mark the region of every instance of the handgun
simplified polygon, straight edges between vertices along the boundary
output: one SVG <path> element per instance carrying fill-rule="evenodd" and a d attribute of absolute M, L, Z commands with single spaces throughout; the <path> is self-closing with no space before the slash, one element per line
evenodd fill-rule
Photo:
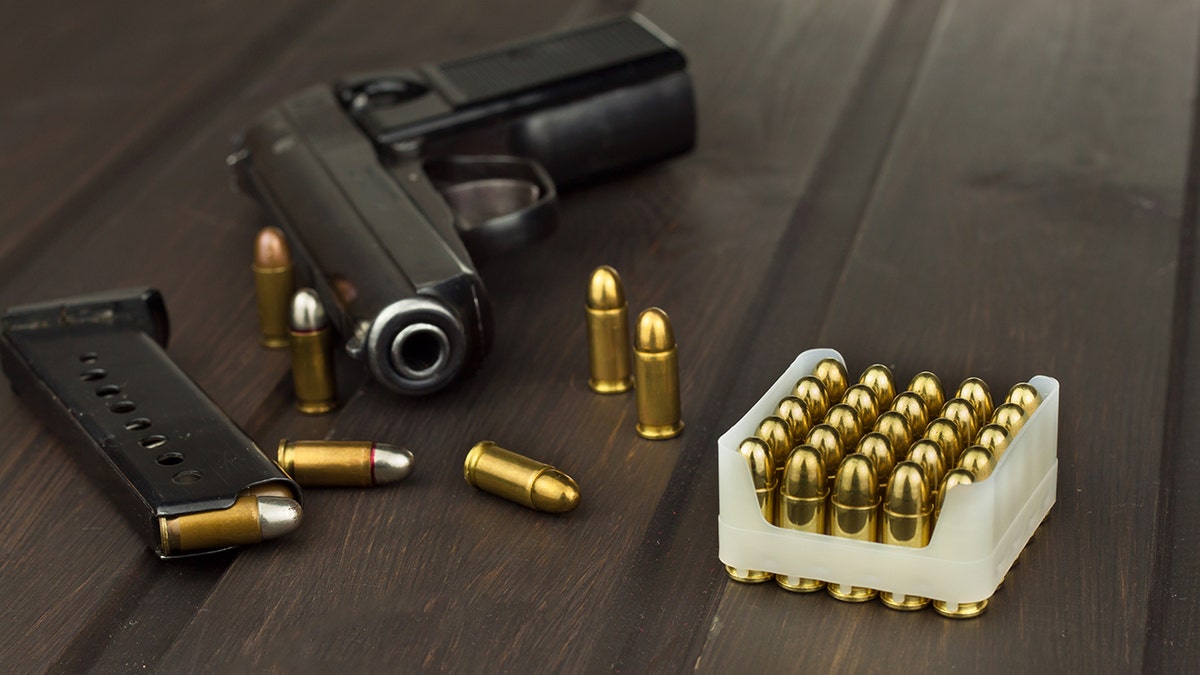
<path fill-rule="evenodd" d="M 392 71 L 364 74 L 305 89 L 268 110 L 244 134 L 230 159 L 238 187 L 258 200 L 284 231 L 297 262 L 298 286 L 315 287 L 350 356 L 364 360 L 373 378 L 395 391 L 413 396 L 431 393 L 476 370 L 490 350 L 493 328 L 490 300 L 475 266 L 480 260 L 530 244 L 550 234 L 557 226 L 556 189 L 592 182 L 615 173 L 685 153 L 695 144 L 694 98 L 685 56 L 671 38 L 637 14 L 515 43 L 463 58 Z"/>

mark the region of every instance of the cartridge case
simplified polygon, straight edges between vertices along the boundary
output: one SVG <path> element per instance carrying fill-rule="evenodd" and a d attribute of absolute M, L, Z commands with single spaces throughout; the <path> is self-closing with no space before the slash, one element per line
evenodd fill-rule
<path fill-rule="evenodd" d="M 839 433 L 832 427 L 823 423 L 815 426 L 810 430 L 808 436 L 804 439 L 804 443 L 813 447 L 821 453 L 826 469 L 831 481 L 845 455 L 846 449 L 841 440 Z"/>
<path fill-rule="evenodd" d="M 895 452 L 888 437 L 878 432 L 872 432 L 864 435 L 855 449 L 855 453 L 863 455 L 872 461 L 878 481 L 878 488 L 880 495 L 886 494 L 887 482 L 895 465 L 897 457 L 904 457 Z"/>
<path fill-rule="evenodd" d="M 781 418 L 774 416 L 769 416 L 761 421 L 756 430 L 755 436 L 765 442 L 768 448 L 777 474 L 782 471 L 788 456 L 791 452 L 794 445 L 794 441 L 787 423 Z"/>
<path fill-rule="evenodd" d="M 994 455 L 997 461 L 1007 449 L 1011 436 L 1006 428 L 997 424 L 989 424 L 981 429 L 976 439 L 976 444 L 989 449 Z"/>
<path fill-rule="evenodd" d="M 780 487 L 778 526 L 787 529 L 823 534 L 827 531 L 826 501 L 828 496 L 827 472 L 821 452 L 811 446 L 799 445 L 791 452 L 784 467 Z M 819 580 L 785 575 L 776 575 L 776 584 L 788 590 L 798 592 L 814 592 L 824 587 L 824 582 Z"/>
<path fill-rule="evenodd" d="M 650 308 L 640 314 L 636 331 L 634 353 L 638 419 L 636 429 L 638 434 L 647 439 L 656 440 L 673 438 L 681 432 L 684 425 L 681 413 L 677 351 L 675 339 L 668 316 L 660 308 Z"/>
<path fill-rule="evenodd" d="M 897 395 L 892 404 L 891 410 L 901 414 L 909 421 L 909 428 L 914 437 L 922 434 L 929 420 L 929 412 L 926 407 L 924 400 L 914 392 L 906 391 Z"/>
<path fill-rule="evenodd" d="M 971 472 L 974 477 L 975 481 L 981 481 L 987 478 L 994 468 L 995 458 L 991 450 L 981 445 L 973 445 L 966 449 L 961 456 L 959 462 L 959 467 Z"/>
<path fill-rule="evenodd" d="M 914 376 L 907 388 L 922 398 L 931 417 L 944 406 L 945 394 L 941 381 L 933 372 L 923 371 Z"/>
<path fill-rule="evenodd" d="M 628 310 L 623 285 L 617 272 L 610 266 L 602 266 L 595 269 L 590 279 L 586 298 L 587 338 L 590 374 L 588 384 L 593 391 L 603 394 L 613 394 L 628 391 L 633 385 L 633 371 L 630 346 Z"/>
<path fill-rule="evenodd" d="M 577 507 L 580 501 L 580 492 L 577 484 L 571 477 L 554 467 L 502 448 L 490 441 L 481 441 L 472 447 L 464 461 L 464 476 L 468 484 L 481 490 L 538 511 L 553 513 L 566 513 Z"/>
<path fill-rule="evenodd" d="M 926 427 L 925 438 L 934 441 L 939 447 L 947 466 L 953 466 L 957 464 L 958 458 L 965 446 L 965 442 L 958 425 L 954 422 L 945 418 L 939 418 L 934 420 Z"/>
<path fill-rule="evenodd" d="M 844 365 L 835 358 L 826 358 L 818 362 L 814 369 L 813 376 L 823 383 L 831 402 L 839 400 L 843 395 L 849 385 L 848 373 Z"/>
<path fill-rule="evenodd" d="M 887 437 L 896 456 L 901 457 L 907 454 L 907 451 L 913 440 L 913 434 L 909 422 L 905 416 L 895 411 L 888 411 L 879 417 L 873 430 Z"/>
<path fill-rule="evenodd" d="M 860 420 L 856 411 L 848 405 L 839 403 L 831 407 L 825 418 L 824 423 L 835 429 L 838 433 L 844 448 L 852 448 L 856 446 L 864 431 L 864 426 Z"/>
<path fill-rule="evenodd" d="M 260 330 L 260 338 L 263 345 L 270 348 L 286 348 L 289 344 L 289 312 L 291 299 L 294 291 L 294 266 L 291 254 L 283 232 L 275 227 L 262 228 L 256 239 L 251 269 L 254 275 Z"/>
<path fill-rule="evenodd" d="M 1027 416 L 1032 414 L 1040 402 L 1041 398 L 1036 389 L 1031 385 L 1027 383 L 1020 383 L 1013 386 L 1006 397 L 1005 402 L 1020 405 L 1025 411 Z"/>
<path fill-rule="evenodd" d="M 951 420 L 958 426 L 962 439 L 974 439 L 980 426 L 980 420 L 977 419 L 975 410 L 967 399 L 955 398 L 948 401 L 943 407 L 940 413 L 940 417 Z"/>
<path fill-rule="evenodd" d="M 294 295 L 291 307 L 290 330 L 292 349 L 292 370 L 296 407 L 301 413 L 314 415 L 327 413 L 338 406 L 332 348 L 332 337 L 328 319 L 316 294 L 312 289 L 302 289 Z"/>
<path fill-rule="evenodd" d="M 793 439 L 802 440 L 815 422 L 809 412 L 807 405 L 801 400 L 794 396 L 787 396 L 782 399 L 776 409 L 775 415 L 787 423 Z"/>
<path fill-rule="evenodd" d="M 739 445 L 738 451 L 745 459 L 748 465 L 755 491 L 755 495 L 764 519 L 769 523 L 774 524 L 778 522 L 776 502 L 777 491 L 776 472 L 771 453 L 765 442 L 755 437 L 746 439 Z M 770 580 L 774 575 L 767 571 L 748 569 L 741 569 L 726 565 L 726 572 L 733 580 L 745 583 L 760 583 Z"/>
<path fill-rule="evenodd" d="M 897 464 L 889 482 L 883 505 L 881 540 L 884 544 L 914 548 L 921 548 L 929 544 L 932 531 L 932 502 L 924 471 L 919 464 L 909 461 L 904 461 Z M 930 600 L 921 596 L 897 595 L 883 590 L 880 594 L 881 601 L 890 608 L 907 611 L 920 609 L 928 605 Z"/>
<path fill-rule="evenodd" d="M 879 401 L 880 409 L 887 409 L 892 403 L 896 394 L 896 383 L 892 372 L 885 364 L 873 364 L 862 373 L 859 379 L 859 383 L 864 384 L 875 392 Z"/>
<path fill-rule="evenodd" d="M 366 441 L 294 441 L 282 439 L 277 448 L 277 464 L 303 487 L 368 487 L 397 481 L 409 476 L 413 463 L 412 452 L 397 446 Z"/>
<path fill-rule="evenodd" d="M 1003 427 L 1008 431 L 1010 436 L 1015 435 L 1021 428 L 1024 424 L 1027 418 L 1027 414 L 1021 406 L 1015 403 L 1008 403 L 1006 402 L 996 407 L 991 420 L 992 424 L 997 424 Z"/>
<path fill-rule="evenodd" d="M 248 490 L 242 493 L 229 508 L 159 518 L 160 548 L 164 556 L 257 543 L 282 536 L 298 528 L 302 520 L 302 512 L 294 496 L 285 487 L 276 486 L 263 490 Z"/>
<path fill-rule="evenodd" d="M 804 402 L 813 421 L 823 419 L 831 403 L 831 398 L 824 384 L 814 376 L 805 376 L 799 380 L 793 389 L 792 395 Z"/>
<path fill-rule="evenodd" d="M 976 418 L 982 426 L 993 414 L 993 403 L 988 386 L 981 378 L 971 377 L 964 380 L 959 386 L 955 394 L 955 398 L 961 398 L 968 401 L 976 412 Z"/>
<path fill-rule="evenodd" d="M 854 384 L 847 389 L 842 398 L 841 403 L 849 406 L 856 411 L 864 428 L 869 428 L 873 426 L 879 414 L 885 408 L 881 407 L 879 398 L 873 389 L 863 384 Z"/>
<path fill-rule="evenodd" d="M 830 523 L 830 535 L 862 541 L 878 541 L 878 514 L 880 502 L 878 491 L 878 480 L 873 463 L 866 457 L 853 453 L 845 458 L 838 469 L 832 489 Z M 828 592 L 837 599 L 850 602 L 865 602 L 878 595 L 875 589 L 830 583 L 827 587 Z"/>

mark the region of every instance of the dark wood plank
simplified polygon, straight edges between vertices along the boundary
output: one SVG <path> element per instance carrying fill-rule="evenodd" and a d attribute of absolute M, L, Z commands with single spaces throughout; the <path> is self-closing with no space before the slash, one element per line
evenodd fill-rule
<path fill-rule="evenodd" d="M 482 270 L 497 306 L 497 346 L 485 369 L 460 388 L 428 400 L 400 401 L 371 385 L 343 411 L 333 433 L 402 441 L 418 453 L 418 470 L 403 486 L 371 493 L 310 490 L 304 531 L 276 551 L 246 551 L 235 563 L 166 659 L 178 663 L 200 658 L 220 666 L 287 669 L 333 662 L 353 668 L 431 668 L 572 669 L 615 665 L 631 626 L 608 627 L 635 611 L 626 602 L 646 602 L 627 590 L 652 517 L 680 459 L 709 451 L 717 429 L 701 415 L 691 412 L 682 438 L 657 444 L 635 436 L 632 396 L 601 398 L 587 391 L 581 303 L 587 275 L 597 263 L 614 263 L 625 277 L 633 311 L 659 303 L 672 315 L 681 344 L 685 409 L 712 392 L 721 369 L 706 368 L 734 353 L 740 304 L 762 280 L 764 252 L 777 244 L 794 202 L 850 92 L 888 8 L 874 3 L 764 4 L 696 17 L 690 4 L 671 2 L 644 7 L 646 14 L 683 43 L 693 59 L 701 110 L 701 144 L 693 156 L 563 197 L 563 228 L 554 238 L 527 252 L 491 262 Z M 585 499 L 577 512 L 558 518 L 533 513 L 472 490 L 462 479 L 462 459 L 473 442 L 487 438 L 559 466 L 579 479 Z M 737 27 L 735 33 L 712 34 L 713 22 Z M 790 73 L 783 88 L 778 72 Z"/>
<path fill-rule="evenodd" d="M 901 379 L 931 368 L 951 384 L 969 375 L 982 376 L 1001 394 L 1013 383 L 1042 372 L 1059 378 L 1063 386 L 1059 447 L 1058 503 L 984 616 L 965 624 L 944 620 L 931 612 L 905 616 L 878 605 L 852 606 L 824 596 L 798 597 L 773 588 L 727 584 L 701 662 L 704 670 L 773 670 L 799 662 L 817 671 L 885 671 L 901 663 L 968 671 L 1124 671 L 1141 669 L 1163 426 L 1172 292 L 1195 73 L 1195 54 L 1197 17 L 1195 3 L 1165 3 L 1155 12 L 1117 2 L 1094 3 L 1083 13 L 1034 1 L 1004 5 L 949 4 L 861 228 L 861 234 L 827 314 L 780 323 L 822 322 L 818 344 L 838 347 L 857 370 L 877 360 L 895 365 Z M 780 283 L 779 301 L 783 307 L 803 289 Z M 801 628 L 820 625 L 819 639 Z"/>

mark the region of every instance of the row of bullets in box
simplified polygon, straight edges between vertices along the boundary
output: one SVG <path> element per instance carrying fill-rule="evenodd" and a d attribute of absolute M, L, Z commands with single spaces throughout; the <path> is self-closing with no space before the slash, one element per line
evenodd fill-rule
<path fill-rule="evenodd" d="M 927 371 L 915 375 L 905 392 L 898 393 L 893 373 L 883 364 L 871 365 L 852 386 L 845 368 L 836 358 L 819 361 L 812 375 L 799 379 L 793 390 L 737 449 L 749 464 L 761 512 L 769 523 L 787 529 L 914 548 L 928 545 L 947 492 L 956 486 L 986 480 L 1013 438 L 1040 402 L 1038 391 L 1027 382 L 1014 385 L 1001 405 L 994 406 L 988 387 L 980 378 L 966 378 L 948 401 L 939 377 Z M 904 596 L 862 588 L 726 566 L 728 574 L 737 581 L 751 583 L 774 580 L 789 591 L 811 592 L 826 588 L 833 597 L 847 602 L 865 602 L 877 596 L 891 609 L 918 610 L 930 604 L 928 597 Z M 978 615 L 986 606 L 987 601 L 954 605 L 933 601 L 935 610 L 960 619 Z"/>

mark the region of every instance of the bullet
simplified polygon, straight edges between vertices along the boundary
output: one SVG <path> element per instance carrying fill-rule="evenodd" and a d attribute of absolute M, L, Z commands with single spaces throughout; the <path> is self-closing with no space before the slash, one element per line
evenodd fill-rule
<path fill-rule="evenodd" d="M 277 464 L 301 486 L 342 487 L 367 487 L 395 482 L 406 478 L 411 472 L 414 460 L 412 453 L 408 450 L 394 445 L 369 441 L 291 441 L 283 438 L 277 448 Z"/>
<path fill-rule="evenodd" d="M 325 311 L 314 289 L 305 288 L 296 292 L 291 302 L 290 333 L 292 348 L 292 370 L 297 409 L 304 414 L 324 414 L 337 407 L 335 375 L 332 352 L 331 331 Z"/>
<path fill-rule="evenodd" d="M 832 489 L 831 504 L 830 535 L 862 541 L 878 541 L 878 513 L 880 501 L 878 493 L 878 480 L 871 460 L 861 455 L 851 454 L 844 459 L 837 471 Z M 865 602 L 878 595 L 875 589 L 852 586 L 847 588 L 840 584 L 827 584 L 827 591 L 836 599 L 851 602 Z"/>
<path fill-rule="evenodd" d="M 984 447 L 990 450 L 994 455 L 997 461 L 1007 449 L 1009 444 L 1010 436 L 1006 428 L 997 424 L 987 424 L 980 432 L 977 437 L 976 444 Z"/>
<path fill-rule="evenodd" d="M 947 472 L 943 478 L 936 503 L 935 514 L 935 522 L 940 516 L 947 492 L 958 485 L 971 484 L 975 482 L 974 475 L 968 470 L 961 468 L 955 468 Z"/>
<path fill-rule="evenodd" d="M 795 444 L 787 423 L 782 419 L 776 416 L 768 416 L 762 420 L 756 430 L 755 436 L 765 442 L 770 452 L 777 473 L 782 471 L 787 458 Z"/>
<path fill-rule="evenodd" d="M 897 395 L 892 404 L 892 410 L 905 416 L 909 423 L 909 429 L 915 435 L 922 433 L 929 420 L 928 413 L 924 400 L 914 392 L 907 391 Z"/>
<path fill-rule="evenodd" d="M 824 384 L 831 402 L 839 400 L 849 386 L 847 370 L 841 362 L 834 358 L 826 358 L 818 362 L 814 369 L 813 375 Z"/>
<path fill-rule="evenodd" d="M 973 445 L 966 449 L 962 454 L 959 461 L 959 467 L 971 472 L 976 482 L 984 480 L 991 474 L 995 464 L 995 458 L 991 450 L 981 445 Z"/>
<path fill-rule="evenodd" d="M 897 458 L 898 454 L 894 451 L 894 447 L 887 436 L 878 432 L 870 432 L 863 437 L 856 448 L 855 453 L 860 454 L 871 460 L 875 470 L 876 476 L 880 479 L 878 488 L 881 494 L 885 494 L 887 485 L 886 479 L 890 477 Z"/>
<path fill-rule="evenodd" d="M 266 227 L 259 232 L 255 241 L 252 266 L 255 282 L 260 328 L 260 338 L 263 345 L 270 348 L 283 348 L 289 346 L 289 307 L 294 289 L 294 267 L 290 250 L 282 231 L 275 227 Z"/>
<path fill-rule="evenodd" d="M 896 394 L 895 380 L 891 371 L 885 364 L 872 364 L 860 376 L 859 383 L 863 384 L 872 389 L 878 397 L 880 409 L 887 409 L 892 403 Z"/>
<path fill-rule="evenodd" d="M 586 296 L 587 338 L 590 376 L 587 384 L 593 391 L 603 394 L 613 394 L 628 391 L 633 385 L 633 380 L 629 334 L 628 311 L 623 285 L 618 273 L 611 267 L 605 265 L 595 269 L 591 275 Z"/>
<path fill-rule="evenodd" d="M 958 426 L 962 439 L 974 439 L 981 422 L 976 417 L 976 411 L 966 399 L 955 398 L 948 401 L 943 407 L 940 413 L 940 417 L 951 420 Z"/>
<path fill-rule="evenodd" d="M 933 600 L 933 607 L 938 613 L 951 618 L 972 618 L 982 613 L 988 604 L 988 599 L 975 602 L 956 604 L 938 600 Z M 967 469 L 957 468 L 946 474 L 937 501 L 937 506 L 935 512 L 935 524 L 940 515 L 946 495 L 950 490 L 960 485 L 970 484 L 974 482 L 974 477 Z"/>
<path fill-rule="evenodd" d="M 1019 404 L 1007 402 L 997 406 L 993 414 L 991 422 L 999 425 L 1008 430 L 1010 436 L 1015 435 L 1025 423 L 1027 415 L 1024 409 Z"/>
<path fill-rule="evenodd" d="M 825 534 L 827 530 L 826 501 L 828 495 L 827 472 L 822 455 L 817 449 L 807 445 L 799 445 L 790 453 L 784 468 L 780 485 L 779 520 L 778 525 L 783 528 L 820 534 Z M 775 578 L 778 585 L 788 590 L 798 592 L 814 592 L 825 586 L 824 581 L 778 574 Z"/>
<path fill-rule="evenodd" d="M 913 461 L 904 461 L 897 464 L 890 480 L 883 506 L 881 543 L 897 546 L 921 548 L 929 544 L 932 530 L 932 503 L 929 489 L 922 467 Z M 880 594 L 882 603 L 893 609 L 909 611 L 921 609 L 929 604 L 929 598 L 906 595 L 899 596 L 883 590 Z"/>
<path fill-rule="evenodd" d="M 793 389 L 792 395 L 805 403 L 813 420 L 823 419 L 831 400 L 824 384 L 814 376 L 807 376 L 800 379 Z"/>
<path fill-rule="evenodd" d="M 947 468 L 946 464 L 939 447 L 936 443 L 928 439 L 919 439 L 913 443 L 908 452 L 907 460 L 914 462 L 922 467 L 926 480 L 926 484 L 930 489 L 931 504 L 936 503 L 939 487 Z"/>
<path fill-rule="evenodd" d="M 777 522 L 776 503 L 777 486 L 775 480 L 776 472 L 771 453 L 765 442 L 756 437 L 746 439 L 738 446 L 738 452 L 747 460 L 755 490 L 755 494 L 760 510 L 766 522 L 773 524 Z M 740 569 L 726 564 L 726 572 L 733 580 L 745 583 L 760 583 L 770 580 L 774 575 L 767 571 L 748 569 Z"/>
<path fill-rule="evenodd" d="M 844 448 L 852 448 L 856 446 L 863 433 L 863 425 L 854 409 L 847 405 L 839 403 L 831 407 L 825 417 L 824 423 L 834 428 L 838 433 Z"/>
<path fill-rule="evenodd" d="M 244 491 L 229 508 L 158 518 L 162 555 L 171 555 L 251 544 L 280 537 L 297 529 L 302 521 L 302 509 L 290 491 L 281 486 L 265 486 Z"/>
<path fill-rule="evenodd" d="M 976 412 L 976 417 L 981 425 L 993 415 L 993 403 L 988 386 L 981 378 L 971 377 L 962 381 L 954 397 L 966 399 L 972 406 Z"/>
<path fill-rule="evenodd" d="M 795 396 L 787 396 L 781 400 L 776 410 L 775 415 L 787 423 L 793 439 L 804 439 L 814 422 L 805 403 Z"/>
<path fill-rule="evenodd" d="M 906 455 L 909 447 L 913 441 L 913 434 L 908 419 L 900 413 L 893 411 L 888 411 L 879 417 L 875 424 L 874 430 L 888 438 L 896 456 L 901 457 Z"/>
<path fill-rule="evenodd" d="M 944 460 L 949 467 L 957 464 L 958 458 L 965 446 L 965 442 L 957 424 L 947 418 L 937 418 L 926 427 L 925 438 L 932 440 L 939 446 Z"/>
<path fill-rule="evenodd" d="M 490 441 L 481 441 L 473 446 L 466 457 L 464 464 L 464 476 L 468 484 L 481 490 L 535 510 L 551 513 L 566 513 L 577 507 L 580 501 L 579 487 L 572 478 L 556 468 L 502 448 Z"/>
<path fill-rule="evenodd" d="M 832 478 L 845 455 L 845 447 L 837 430 L 827 424 L 822 423 L 813 427 L 805 439 L 804 444 L 809 445 L 817 449 L 822 455 L 829 477 Z"/>
<path fill-rule="evenodd" d="M 665 312 L 658 308 L 650 308 L 640 314 L 637 324 L 634 350 L 638 421 L 636 428 L 638 434 L 647 439 L 657 440 L 673 438 L 679 434 L 684 426 L 681 415 L 677 353 L 676 343 L 669 319 Z"/>
<path fill-rule="evenodd" d="M 1020 383 L 1013 386 L 1006 397 L 1005 402 L 1020 405 L 1025 411 L 1027 416 L 1031 415 L 1040 402 L 1041 398 L 1036 389 L 1031 385 L 1027 383 Z"/>
<path fill-rule="evenodd" d="M 940 411 L 945 401 L 945 394 L 940 380 L 933 372 L 923 371 L 914 376 L 907 388 L 922 398 L 930 415 L 933 415 L 936 411 Z"/>
<path fill-rule="evenodd" d="M 878 396 L 873 389 L 863 384 L 855 384 L 847 389 L 842 398 L 842 403 L 855 409 L 865 429 L 873 426 L 882 408 L 880 404 Z"/>

